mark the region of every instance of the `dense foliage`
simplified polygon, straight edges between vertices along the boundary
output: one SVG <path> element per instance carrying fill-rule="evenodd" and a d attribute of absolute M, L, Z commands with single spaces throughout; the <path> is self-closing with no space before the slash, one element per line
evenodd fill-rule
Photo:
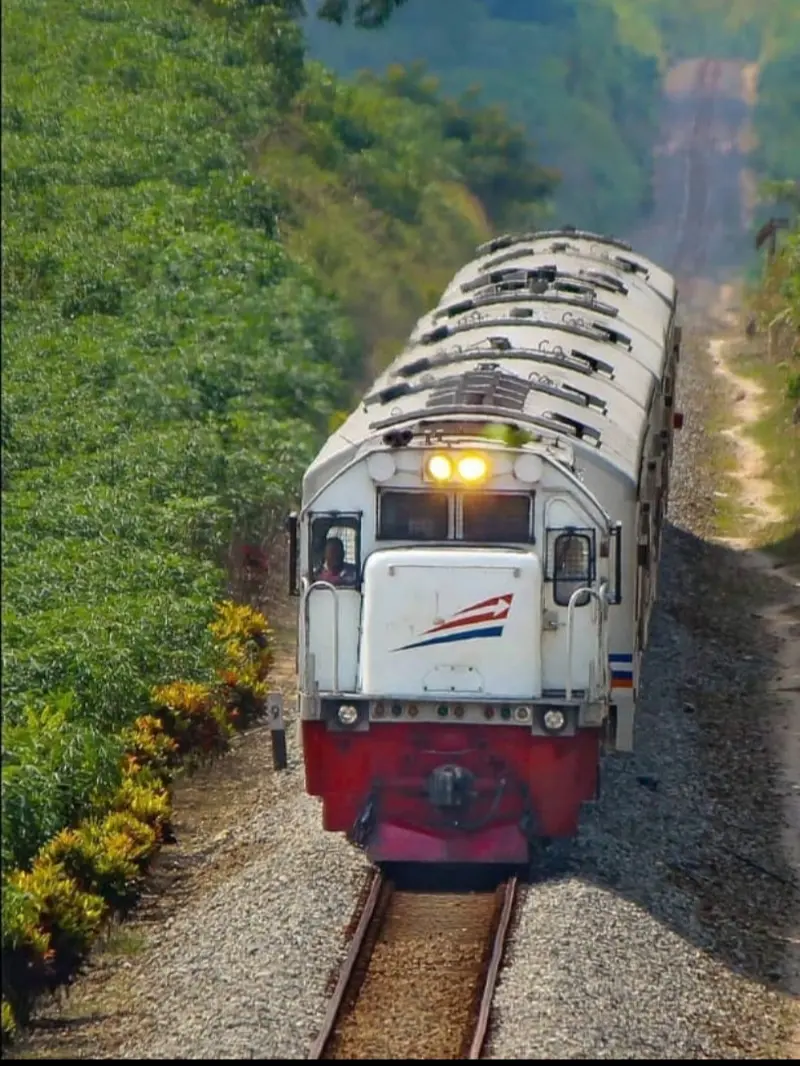
<path fill-rule="evenodd" d="M 212 660 L 206 624 L 221 583 L 220 563 L 233 525 L 259 526 L 281 506 L 311 450 L 313 438 L 359 371 L 358 355 L 342 315 L 309 270 L 292 261 L 276 239 L 276 200 L 269 186 L 249 175 L 246 143 L 278 117 L 282 70 L 263 60 L 254 25 L 220 27 L 179 3 L 76 6 L 62 0 L 15 0 L 4 9 L 3 472 L 3 865 L 26 862 L 46 837 L 79 814 L 93 792 L 114 788 L 118 749 L 114 734 L 142 710 L 152 683 L 207 676 Z"/>
<path fill-rule="evenodd" d="M 362 378 L 368 359 L 397 343 L 445 279 L 489 228 L 480 196 L 499 212 L 501 200 L 533 215 L 553 183 L 532 160 L 525 139 L 477 105 L 447 104 L 429 86 L 422 101 L 398 84 L 345 85 L 316 64 L 306 64 L 294 0 L 89 0 L 79 7 L 64 0 L 8 0 L 3 18 L 3 568 L 3 869 L 27 864 L 44 842 L 117 789 L 122 730 L 147 708 L 151 687 L 173 681 L 204 682 L 218 659 L 207 628 L 233 539 L 262 540 L 274 529 L 316 444 Z M 351 17 L 371 24 L 381 7 L 350 4 Z M 329 17 L 348 13 L 329 4 Z"/>
<path fill-rule="evenodd" d="M 271 632 L 264 616 L 251 608 L 229 602 L 217 605 L 216 618 L 208 630 L 220 653 L 220 670 L 212 683 L 174 683 L 153 691 L 151 713 L 141 716 L 114 741 L 118 750 L 116 782 L 87 782 L 95 800 L 85 816 L 66 828 L 57 827 L 24 869 L 4 871 L 2 899 L 2 1032 L 4 1040 L 13 1037 L 19 1025 L 27 1022 L 36 997 L 71 977 L 88 952 L 105 918 L 113 911 L 124 911 L 136 901 L 148 862 L 170 834 L 170 782 L 177 764 L 225 750 L 234 731 L 263 715 L 272 659 Z M 39 724 L 43 733 L 63 730 L 64 720 L 50 714 Z M 27 723 L 10 729 L 11 735 L 25 733 Z M 25 811 L 14 811 L 24 828 Z"/>
<path fill-rule="evenodd" d="M 784 182 L 765 183 L 765 194 L 785 207 L 789 225 L 788 233 L 782 234 L 777 256 L 767 265 L 760 287 L 753 300 L 763 332 L 771 337 L 772 356 L 786 371 L 786 396 L 800 416 L 800 181 Z"/>
<path fill-rule="evenodd" d="M 412 322 L 434 301 L 457 265 L 470 255 L 476 241 L 511 216 L 539 219 L 555 179 L 534 161 L 528 140 L 492 109 L 473 99 L 466 103 L 443 100 L 418 69 L 394 68 L 386 79 L 368 78 L 350 85 L 313 62 L 306 69 L 306 82 L 281 125 L 264 136 L 259 146 L 257 169 L 288 205 L 281 227 L 287 248 L 312 265 L 343 305 L 364 346 L 380 364 L 402 343 Z"/>

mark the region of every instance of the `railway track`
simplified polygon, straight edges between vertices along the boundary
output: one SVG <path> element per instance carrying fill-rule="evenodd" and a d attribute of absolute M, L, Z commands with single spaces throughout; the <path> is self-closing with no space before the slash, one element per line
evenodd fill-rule
<path fill-rule="evenodd" d="M 686 162 L 687 166 L 684 209 L 679 224 L 679 237 L 673 269 L 689 276 L 702 274 L 707 262 L 707 250 L 703 242 L 697 239 L 698 233 L 702 233 L 708 209 L 708 199 L 710 191 L 707 154 L 708 143 L 712 140 L 714 115 L 717 105 L 716 93 L 723 74 L 722 63 L 705 59 L 698 67 L 694 91 L 700 102 L 695 111 L 690 135 Z"/>
<path fill-rule="evenodd" d="M 397 1058 L 479 1059 L 487 1036 L 493 994 L 517 897 L 517 878 L 508 879 L 493 892 L 455 893 L 398 890 L 383 874 L 375 873 L 321 1029 L 308 1055 L 310 1059 Z"/>

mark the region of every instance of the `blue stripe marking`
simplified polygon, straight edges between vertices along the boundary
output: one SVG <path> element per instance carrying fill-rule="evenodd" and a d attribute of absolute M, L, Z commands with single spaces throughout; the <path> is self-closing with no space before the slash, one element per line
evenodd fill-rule
<path fill-rule="evenodd" d="M 610 654 L 609 657 L 610 662 L 615 663 L 632 663 L 633 658 L 632 654 Z"/>
<path fill-rule="evenodd" d="M 632 671 L 622 670 L 618 670 L 612 669 L 612 679 L 619 680 L 633 680 L 633 675 Z"/>
<path fill-rule="evenodd" d="M 498 637 L 502 635 L 504 627 L 499 625 L 483 629 L 471 630 L 465 632 L 448 634 L 437 637 L 433 637 L 427 640 L 413 643 L 394 650 L 407 650 L 441 644 L 450 643 L 472 639 L 492 637 Z"/>

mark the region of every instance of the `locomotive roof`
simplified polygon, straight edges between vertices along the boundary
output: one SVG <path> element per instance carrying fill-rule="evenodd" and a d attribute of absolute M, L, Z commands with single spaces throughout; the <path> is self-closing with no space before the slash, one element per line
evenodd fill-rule
<path fill-rule="evenodd" d="M 536 291 L 530 291 L 527 278 L 510 300 L 497 300 L 496 282 L 486 276 L 486 252 L 458 272 L 435 309 L 418 321 L 407 347 L 375 382 L 346 422 L 330 437 L 306 473 L 303 493 L 307 500 L 364 448 L 379 441 L 387 430 L 459 415 L 464 420 L 510 421 L 548 437 L 556 436 L 578 452 L 588 450 L 634 483 L 638 478 L 641 454 L 653 389 L 663 373 L 666 336 L 674 310 L 675 286 L 669 275 L 623 246 L 597 244 L 607 239 L 572 236 L 569 243 L 586 244 L 586 254 L 547 251 L 547 276 L 535 280 Z M 522 257 L 505 262 L 500 269 L 541 266 L 539 253 L 529 254 L 528 238 L 503 248 Z M 552 291 L 553 268 L 562 279 L 571 276 L 590 292 L 564 293 Z M 606 248 L 636 264 L 636 269 L 605 261 L 600 268 L 597 247 Z M 536 238 L 552 244 L 554 235 Z M 475 296 L 488 298 L 474 306 Z M 473 304 L 459 308 L 467 297 Z M 602 277 L 589 276 L 599 269 Z"/>
<path fill-rule="evenodd" d="M 437 309 L 472 300 L 480 305 L 489 297 L 519 295 L 547 297 L 582 297 L 583 303 L 594 303 L 598 313 L 606 312 L 606 317 L 618 317 L 629 326 L 652 338 L 659 346 L 663 346 L 674 308 L 674 287 L 669 301 L 642 276 L 628 275 L 620 268 L 606 262 L 602 263 L 571 252 L 557 255 L 545 250 L 532 250 L 526 245 L 511 250 L 506 254 L 514 257 L 492 269 L 486 269 L 486 259 L 477 259 L 461 268 L 444 292 Z"/>
<path fill-rule="evenodd" d="M 509 296 L 491 294 L 466 307 L 466 301 L 441 304 L 418 321 L 410 337 L 408 348 L 438 340 L 439 345 L 471 343 L 474 335 L 481 329 L 494 333 L 501 333 L 511 327 L 537 328 L 540 332 L 533 344 L 550 343 L 550 336 L 556 334 L 556 344 L 561 348 L 578 347 L 603 360 L 603 347 L 609 340 L 627 349 L 636 365 L 642 367 L 654 381 L 660 377 L 664 356 L 664 345 L 618 316 L 604 313 L 588 302 L 530 293 L 522 291 Z"/>
<path fill-rule="evenodd" d="M 476 262 L 480 262 L 482 271 L 529 254 L 528 248 L 537 254 L 555 253 L 560 258 L 575 255 L 595 262 L 596 266 L 589 269 L 612 269 L 615 273 L 621 271 L 623 276 L 635 277 L 645 281 L 651 289 L 657 293 L 668 306 L 674 307 L 677 292 L 674 278 L 659 265 L 634 250 L 630 244 L 612 237 L 567 227 L 557 230 L 502 235 L 478 247 Z"/>

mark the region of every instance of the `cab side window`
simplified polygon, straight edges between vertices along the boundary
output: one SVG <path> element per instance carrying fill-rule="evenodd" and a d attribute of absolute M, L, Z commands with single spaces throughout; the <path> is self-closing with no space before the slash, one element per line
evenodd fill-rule
<path fill-rule="evenodd" d="M 591 530 L 567 530 L 548 530 L 548 567 L 553 584 L 553 600 L 560 606 L 567 606 L 573 593 L 578 589 L 591 585 L 594 577 L 594 536 Z M 576 600 L 576 607 L 586 606 L 590 598 L 586 593 Z"/>
<path fill-rule="evenodd" d="M 336 587 L 358 588 L 360 581 L 360 516 L 335 514 L 311 516 L 311 544 L 310 549 L 311 571 L 308 578 L 312 581 L 324 581 Z"/>

